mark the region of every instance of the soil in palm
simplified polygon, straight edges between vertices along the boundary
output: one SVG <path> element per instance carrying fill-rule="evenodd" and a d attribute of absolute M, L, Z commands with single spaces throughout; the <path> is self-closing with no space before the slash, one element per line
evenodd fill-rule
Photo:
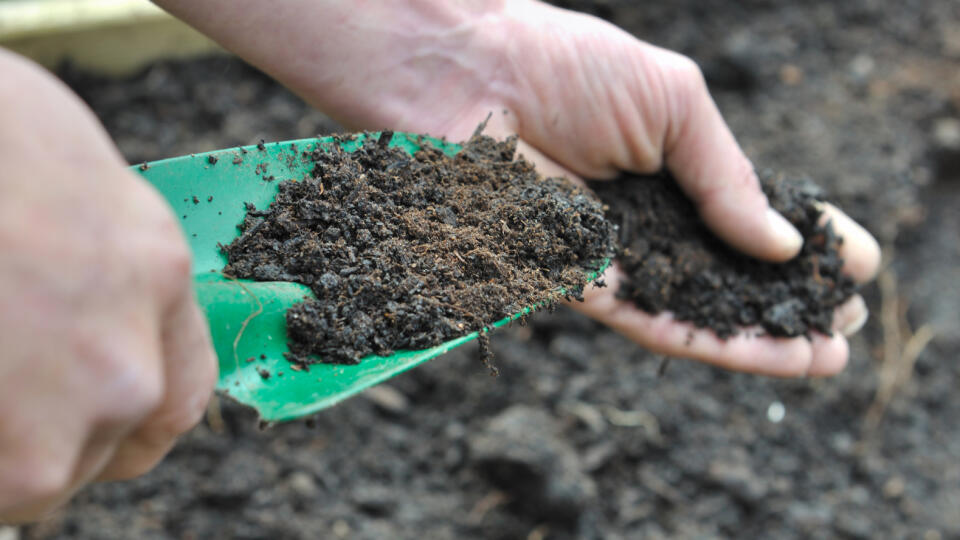
<path fill-rule="evenodd" d="M 609 207 L 608 215 L 619 227 L 619 260 L 626 276 L 616 294 L 649 313 L 672 312 L 676 318 L 713 331 L 722 338 L 731 337 L 742 327 L 760 326 L 770 335 L 790 337 L 808 335 L 812 331 L 830 334 L 833 310 L 854 293 L 854 283 L 840 271 L 844 263 L 838 251 L 843 239 L 836 235 L 831 223 L 822 223 L 818 202 L 823 197 L 818 187 L 806 180 L 788 180 L 770 173 L 761 174 L 761 184 L 772 205 L 797 227 L 805 239 L 802 251 L 793 260 L 778 264 L 758 261 L 732 249 L 712 234 L 668 172 L 652 175 L 623 175 L 618 180 L 590 182 L 590 186 Z"/>

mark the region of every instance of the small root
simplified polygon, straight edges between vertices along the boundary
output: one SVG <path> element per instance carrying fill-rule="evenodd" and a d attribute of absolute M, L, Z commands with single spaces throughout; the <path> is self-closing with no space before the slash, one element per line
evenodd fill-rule
<path fill-rule="evenodd" d="M 501 371 L 493 364 L 494 356 L 490 344 L 489 332 L 486 328 L 479 331 L 477 339 L 479 347 L 479 353 L 480 359 L 484 366 L 487 367 L 492 377 L 498 377 Z"/>

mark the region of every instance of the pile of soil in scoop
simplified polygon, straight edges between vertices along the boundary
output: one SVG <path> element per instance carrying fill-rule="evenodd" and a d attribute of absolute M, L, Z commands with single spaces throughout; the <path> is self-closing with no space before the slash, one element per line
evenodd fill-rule
<path fill-rule="evenodd" d="M 298 282 L 310 286 L 316 297 L 294 306 L 286 313 L 292 360 L 308 364 L 316 354 L 326 363 L 355 363 L 369 354 L 388 355 L 395 350 L 420 350 L 483 328 L 526 307 L 557 301 L 562 287 L 571 296 L 578 297 L 591 271 L 596 271 L 613 252 L 614 227 L 603 216 L 601 203 L 591 194 L 565 179 L 539 177 L 531 163 L 515 157 L 516 138 L 500 142 L 477 133 L 454 158 L 426 144 L 414 156 L 387 145 L 392 135 L 386 132 L 376 144 L 369 143 L 351 154 L 335 147 L 310 154 L 316 165 L 310 179 L 282 181 L 275 201 L 265 210 L 250 209 L 241 227 L 242 235 L 224 248 L 229 261 L 224 274 L 249 279 Z"/>
<path fill-rule="evenodd" d="M 736 334 L 739 327 L 759 325 L 770 335 L 792 337 L 808 334 L 814 330 L 830 335 L 833 310 L 854 293 L 852 279 L 840 273 L 844 262 L 837 252 L 843 240 L 835 234 L 831 223 L 818 224 L 821 213 L 816 204 L 822 196 L 818 187 L 806 180 L 790 181 L 767 172 L 761 174 L 761 184 L 773 207 L 786 217 L 801 233 L 805 240 L 800 254 L 788 262 L 780 264 L 758 261 L 732 249 L 711 233 L 688 198 L 684 195 L 668 171 L 653 175 L 624 175 L 615 181 L 589 183 L 591 187 L 609 207 L 609 217 L 619 226 L 620 260 L 626 276 L 617 293 L 619 297 L 631 300 L 641 309 L 654 314 L 670 310 L 678 320 L 691 322 L 698 327 L 711 329 L 723 339 Z"/>

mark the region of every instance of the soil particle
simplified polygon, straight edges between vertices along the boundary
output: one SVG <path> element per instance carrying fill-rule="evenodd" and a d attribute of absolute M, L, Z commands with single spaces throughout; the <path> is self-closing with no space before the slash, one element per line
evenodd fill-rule
<path fill-rule="evenodd" d="M 597 488 L 592 479 L 583 472 L 583 467 L 575 450 L 559 437 L 560 429 L 554 419 L 542 411 L 521 405 L 509 408 L 491 420 L 484 429 L 470 436 L 468 440 L 472 462 L 490 481 L 513 497 L 520 512 L 556 523 L 574 523 L 592 505 L 597 494 Z"/>
<path fill-rule="evenodd" d="M 556 302 L 561 287 L 577 298 L 590 272 L 596 270 L 613 252 L 614 227 L 603 217 L 601 205 L 591 194 L 564 179 L 539 177 L 530 163 L 515 156 L 516 138 L 501 142 L 476 134 L 453 159 L 427 144 L 414 157 L 400 149 L 386 147 L 389 134 L 378 144 L 368 144 L 352 154 L 336 148 L 309 154 L 316 163 L 311 179 L 281 182 L 276 200 L 264 211 L 249 206 L 240 237 L 224 248 L 229 261 L 224 273 L 241 278 L 297 282 L 309 286 L 317 297 L 291 307 L 287 314 L 291 359 L 301 363 L 317 362 L 309 355 L 319 355 L 324 362 L 353 363 L 370 354 L 385 356 L 396 350 L 420 350 L 483 328 L 528 306 Z"/>
<path fill-rule="evenodd" d="M 811 334 L 812 330 L 830 335 L 833 310 L 853 294 L 855 288 L 851 279 L 840 272 L 844 262 L 837 252 L 843 240 L 836 235 L 831 223 L 819 224 L 821 191 L 809 181 L 787 181 L 781 176 L 763 172 L 761 184 L 773 207 L 798 228 L 806 241 L 798 257 L 781 264 L 762 262 L 735 251 L 711 233 L 668 172 L 652 175 L 626 175 L 613 182 L 591 182 L 590 186 L 609 207 L 608 215 L 619 227 L 620 261 L 627 276 L 617 293 L 622 298 L 631 300 L 641 309 L 654 314 L 669 310 L 676 318 L 714 331 L 722 338 L 730 337 L 744 327 L 760 325 L 770 335 L 792 337 Z"/>
<path fill-rule="evenodd" d="M 253 452 L 243 450 L 228 453 L 219 463 L 209 477 L 199 487 L 199 495 L 206 503 L 214 506 L 233 507 L 253 497 L 277 475 L 277 465 Z"/>
<path fill-rule="evenodd" d="M 392 491 L 385 487 L 375 484 L 362 484 L 355 487 L 352 492 L 350 498 L 351 502 L 362 512 L 370 516 L 377 517 L 386 517 L 393 513 L 397 505 L 397 501 Z"/>

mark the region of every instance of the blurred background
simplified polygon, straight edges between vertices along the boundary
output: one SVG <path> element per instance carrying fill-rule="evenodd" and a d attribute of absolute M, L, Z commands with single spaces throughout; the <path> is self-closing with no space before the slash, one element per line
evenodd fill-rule
<path fill-rule="evenodd" d="M 809 175 L 880 239 L 887 262 L 877 281 L 863 290 L 873 316 L 853 342 L 851 364 L 843 374 L 827 380 L 777 380 L 731 373 L 680 359 L 669 364 L 571 311 L 542 314 L 492 337 L 501 377 L 492 379 L 470 346 L 449 354 L 306 421 L 260 429 L 253 414 L 222 399 L 211 407 L 205 423 L 189 434 L 155 472 L 132 482 L 94 486 L 44 523 L 22 528 L 0 527 L 0 540 L 63 538 L 371 538 L 913 538 L 927 540 L 960 538 L 960 45 L 960 4 L 955 0 L 682 0 L 660 3 L 623 0 L 567 0 L 554 3 L 605 18 L 645 40 L 692 56 L 702 67 L 723 114 L 756 166 Z M 91 105 L 131 163 L 267 140 L 286 140 L 336 131 L 338 126 L 260 73 L 222 51 L 145 2 L 121 0 L 0 0 L 0 45 L 28 54 L 49 66 Z"/>

